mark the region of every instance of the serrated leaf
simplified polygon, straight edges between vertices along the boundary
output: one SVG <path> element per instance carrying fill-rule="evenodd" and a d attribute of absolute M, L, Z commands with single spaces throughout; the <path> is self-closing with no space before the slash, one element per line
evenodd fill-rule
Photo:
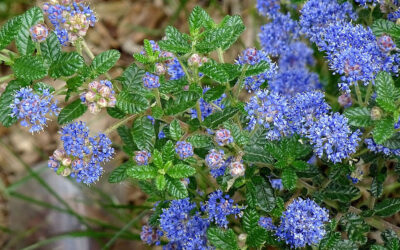
<path fill-rule="evenodd" d="M 175 148 L 174 144 L 170 141 L 168 141 L 164 146 L 162 150 L 162 156 L 165 162 L 173 161 L 175 157 Z"/>
<path fill-rule="evenodd" d="M 232 34 L 227 39 L 223 40 L 222 49 L 226 50 L 236 42 L 245 29 L 245 26 L 242 19 L 239 15 L 235 15 L 233 16 L 226 16 L 221 23 L 222 26 L 227 27 L 231 27 L 232 29 Z"/>
<path fill-rule="evenodd" d="M 20 16 L 21 20 L 21 24 L 20 29 L 16 37 L 16 43 L 18 50 L 20 54 L 25 55 L 33 53 L 33 52 L 35 48 L 33 41 L 31 39 L 29 29 L 34 25 L 40 22 L 43 22 L 44 19 L 42 10 L 38 7 L 33 7 Z"/>
<path fill-rule="evenodd" d="M 177 94 L 175 100 L 171 98 L 168 102 L 165 108 L 165 114 L 170 115 L 174 115 L 185 111 L 190 108 L 191 108 L 196 105 L 196 102 L 200 99 L 200 95 L 197 93 L 193 91 L 187 91 Z"/>
<path fill-rule="evenodd" d="M 186 78 L 180 78 L 182 79 L 174 80 L 170 80 L 161 85 L 159 89 L 161 94 L 172 94 L 182 92 L 184 88 L 184 86 L 189 85 L 189 84 Z"/>
<path fill-rule="evenodd" d="M 157 174 L 157 169 L 156 169 L 153 167 L 147 165 L 144 165 L 140 166 L 133 166 L 129 168 L 128 168 L 126 172 L 128 176 L 133 178 L 143 180 L 156 178 Z"/>
<path fill-rule="evenodd" d="M 62 109 L 58 116 L 58 123 L 61 125 L 66 124 L 81 116 L 86 112 L 87 108 L 87 106 L 81 103 L 83 102 L 79 99 L 77 99 Z"/>
<path fill-rule="evenodd" d="M 375 84 L 377 95 L 376 102 L 377 100 L 378 105 L 388 112 L 392 112 L 396 111 L 396 107 L 395 102 L 399 97 L 400 99 L 400 90 L 395 87 L 394 82 L 390 74 L 386 72 L 379 72 L 375 80 Z"/>
<path fill-rule="evenodd" d="M 12 108 L 9 106 L 13 103 L 14 99 L 14 96 L 17 90 L 24 86 L 23 85 L 20 81 L 16 80 L 12 80 L 14 81 L 9 82 L 4 92 L 1 94 L 0 99 L 0 122 L 4 125 L 2 126 L 8 127 L 15 123 L 18 119 L 17 117 L 13 117 L 11 116 L 12 112 Z"/>
<path fill-rule="evenodd" d="M 374 141 L 378 144 L 382 144 L 383 143 L 393 135 L 395 131 L 394 128 L 394 123 L 392 119 L 386 119 L 378 121 L 375 127 L 372 132 Z"/>
<path fill-rule="evenodd" d="M 322 193 L 324 198 L 330 200 L 337 200 L 346 203 L 350 202 L 352 199 L 359 195 L 359 189 L 354 186 L 350 185 L 343 185 L 336 183 L 332 182 L 324 189 Z"/>
<path fill-rule="evenodd" d="M 147 99 L 141 95 L 131 93 L 123 91 L 117 96 L 117 100 L 116 107 L 122 111 L 129 114 L 136 114 L 140 113 L 148 108 L 149 104 Z"/>
<path fill-rule="evenodd" d="M 236 236 L 232 229 L 229 229 L 226 231 L 216 227 L 210 227 L 207 231 L 207 237 L 210 243 L 214 246 L 219 249 L 224 249 L 235 250 L 239 249 L 237 242 Z"/>
<path fill-rule="evenodd" d="M 299 160 L 295 160 L 297 161 L 292 162 L 292 166 L 297 170 L 298 170 L 302 171 L 307 169 L 309 168 L 309 164 L 307 162 Z"/>
<path fill-rule="evenodd" d="M 95 78 L 102 74 L 103 74 L 109 71 L 116 63 L 119 60 L 120 56 L 120 52 L 116 50 L 109 50 L 103 52 L 95 57 L 92 62 L 91 66 L 92 74 L 93 78 Z"/>
<path fill-rule="evenodd" d="M 189 23 L 190 33 L 192 34 L 196 33 L 200 29 L 204 27 L 204 28 L 208 29 L 212 28 L 215 24 L 214 22 L 209 15 L 205 10 L 198 6 L 196 6 L 192 11 L 189 17 Z"/>
<path fill-rule="evenodd" d="M 156 119 L 161 119 L 164 114 L 163 110 L 162 108 L 158 106 L 154 106 L 153 108 L 152 106 L 152 116 Z"/>
<path fill-rule="evenodd" d="M 353 126 L 360 127 L 367 127 L 371 125 L 372 125 L 371 115 L 371 111 L 366 107 L 353 107 L 345 109 L 344 114 L 348 120 L 349 124 Z"/>
<path fill-rule="evenodd" d="M 254 229 L 259 225 L 258 222 L 260 218 L 260 217 L 255 209 L 248 208 L 244 211 L 243 215 L 242 220 L 244 230 L 248 233 L 252 232 L 253 230 Z"/>
<path fill-rule="evenodd" d="M 199 69 L 200 73 L 201 72 L 213 80 L 219 83 L 224 83 L 234 79 L 235 78 L 240 74 L 240 70 L 234 71 L 233 72 L 231 67 L 231 71 L 227 72 L 227 66 L 224 64 L 218 64 L 214 62 L 210 62 L 203 64 Z M 219 95 L 216 99 L 220 97 L 222 95 Z"/>
<path fill-rule="evenodd" d="M 198 135 L 195 135 L 188 137 L 186 141 L 192 144 L 193 147 L 198 148 L 204 148 L 208 147 L 213 146 L 213 142 L 211 138 L 209 136 L 197 134 Z"/>
<path fill-rule="evenodd" d="M 54 87 L 42 82 L 38 82 L 33 85 L 33 90 L 34 88 L 35 92 L 43 94 L 43 90 L 47 90 L 51 93 L 55 91 Z"/>
<path fill-rule="evenodd" d="M 53 62 L 49 70 L 49 75 L 53 78 L 58 78 L 62 76 L 66 77 L 71 76 L 84 66 L 84 61 L 83 57 L 76 52 L 71 52 L 67 53 L 62 53 L 58 55 L 58 56 Z"/>
<path fill-rule="evenodd" d="M 128 147 L 131 152 L 130 154 L 132 155 L 134 150 L 136 149 L 136 145 L 134 142 L 134 140 L 130 129 L 126 126 L 121 126 L 117 128 L 117 131 L 119 135 L 120 136 L 123 143 Z"/>
<path fill-rule="evenodd" d="M 251 247 L 257 247 L 264 244 L 268 238 L 268 232 L 263 228 L 259 226 L 258 226 L 249 234 L 248 235 L 246 239 L 246 244 Z"/>
<path fill-rule="evenodd" d="M 219 125 L 233 117 L 239 110 L 237 109 L 239 108 L 228 107 L 223 110 L 224 111 L 219 111 L 212 114 L 204 119 L 204 126 L 205 126 L 212 129 L 216 129 L 218 126 Z"/>
<path fill-rule="evenodd" d="M 276 204 L 274 192 L 271 186 L 265 179 L 260 176 L 256 176 L 251 179 L 254 186 L 256 201 L 260 209 L 266 212 L 271 212 L 274 208 Z"/>
<path fill-rule="evenodd" d="M 388 217 L 393 215 L 399 212 L 400 210 L 400 198 L 388 198 L 376 204 L 373 211 L 375 215 L 383 217 Z"/>
<path fill-rule="evenodd" d="M 245 76 L 248 77 L 249 77 L 261 74 L 269 70 L 270 66 L 268 62 L 264 61 L 262 61 L 258 63 L 253 65 L 249 65 L 248 64 L 247 69 L 245 72 Z"/>
<path fill-rule="evenodd" d="M 139 68 L 136 64 L 133 64 L 127 68 L 122 75 L 121 79 L 120 80 L 124 91 L 136 94 L 148 92 L 149 91 L 144 88 L 142 81 L 142 79 L 145 73 L 145 71 Z"/>
<path fill-rule="evenodd" d="M 350 213 L 343 216 L 340 221 L 348 235 L 349 239 L 360 244 L 364 244 L 367 242 L 367 238 L 365 234 L 369 231 L 369 227 L 363 219 L 363 218 L 358 215 L 351 213 Z"/>
<path fill-rule="evenodd" d="M 116 119 L 122 119 L 127 115 L 124 112 L 119 109 L 115 107 L 108 107 L 107 109 L 107 113 L 112 117 Z"/>
<path fill-rule="evenodd" d="M 125 163 L 123 164 L 112 171 L 109 177 L 108 181 L 111 183 L 118 183 L 124 181 L 128 176 L 126 172 L 127 172 L 128 167 L 130 167 L 130 163 Z"/>
<path fill-rule="evenodd" d="M 249 131 L 242 131 L 239 126 L 235 123 L 231 122 L 227 121 L 229 122 L 224 122 L 224 127 L 230 131 L 235 143 L 239 145 L 243 145 L 248 144 L 249 140 L 249 135 L 247 132 Z"/>
<path fill-rule="evenodd" d="M 44 78 L 47 74 L 47 69 L 44 65 L 44 62 L 38 57 L 27 55 L 28 56 L 24 56 L 17 58 L 12 66 L 12 68 L 16 77 L 25 80 L 29 81 L 36 80 Z"/>
<path fill-rule="evenodd" d="M 158 175 L 155 180 L 155 183 L 158 190 L 163 191 L 165 189 L 166 185 L 166 180 L 164 175 Z"/>
<path fill-rule="evenodd" d="M 156 148 L 153 152 L 153 162 L 155 166 L 159 169 L 162 169 L 164 167 L 164 163 L 162 155 Z"/>
<path fill-rule="evenodd" d="M 174 53 L 183 53 L 181 54 L 187 53 L 191 50 L 191 46 L 188 39 L 180 32 L 175 27 L 169 26 L 166 29 L 166 39 L 164 40 L 159 41 L 158 43 L 161 49 L 164 50 Z"/>
<path fill-rule="evenodd" d="M 400 147 L 400 133 L 398 132 L 396 132 L 393 136 L 388 139 L 383 143 L 382 144 L 383 146 L 388 148 L 391 149 L 399 149 Z"/>
<path fill-rule="evenodd" d="M 265 145 L 267 144 L 266 133 L 266 131 L 262 128 L 258 128 L 253 134 L 249 140 L 250 144 L 245 146 L 244 150 L 245 156 L 244 154 L 243 160 L 248 163 L 263 163 L 270 164 L 274 163 L 274 159 L 270 153 L 265 149 Z"/>
<path fill-rule="evenodd" d="M 0 32 L 0 50 L 4 49 L 7 46 L 14 40 L 20 30 L 21 24 L 21 18 L 22 17 L 18 16 L 9 20 L 1 27 Z"/>
<path fill-rule="evenodd" d="M 221 48 L 227 45 L 227 40 L 228 42 L 231 38 L 233 34 L 234 30 L 234 28 L 229 26 L 223 26 L 225 27 L 220 27 L 208 30 L 203 33 L 203 39 L 197 43 L 195 47 L 198 52 L 201 53 L 209 53 L 219 48 Z"/>
<path fill-rule="evenodd" d="M 393 250 L 399 250 L 400 248 L 400 238 L 396 233 L 396 232 L 390 229 L 388 229 L 381 233 L 381 236 L 384 242 L 384 244 L 388 249 Z"/>
<path fill-rule="evenodd" d="M 171 138 L 177 141 L 181 138 L 183 132 L 180 124 L 178 120 L 176 120 L 176 119 L 172 121 L 169 127 L 169 130 Z"/>
<path fill-rule="evenodd" d="M 388 33 L 390 29 L 391 29 L 396 25 L 392 22 L 384 19 L 377 19 L 379 20 L 375 20 L 371 27 L 374 34 L 374 35 L 378 37 Z"/>
<path fill-rule="evenodd" d="M 182 164 L 176 164 L 167 169 L 167 174 L 172 177 L 175 178 L 185 178 L 193 175 L 196 173 L 196 169 L 190 166 Z"/>
<path fill-rule="evenodd" d="M 176 179 L 166 176 L 166 189 L 170 195 L 176 198 L 181 199 L 185 198 L 188 196 L 188 192 L 184 184 L 178 179 Z"/>
<path fill-rule="evenodd" d="M 282 173 L 281 177 L 283 186 L 289 190 L 293 190 L 296 186 L 296 185 L 298 178 L 295 171 L 291 168 L 287 168 L 283 170 Z"/>
<path fill-rule="evenodd" d="M 151 122 L 147 117 L 143 117 L 136 120 L 135 121 L 132 128 L 132 133 L 135 143 L 140 150 L 145 150 L 151 153 L 154 146 L 155 138 L 155 134 L 154 127 Z"/>
<path fill-rule="evenodd" d="M 203 95 L 204 100 L 209 103 L 218 99 L 223 95 L 226 89 L 226 86 L 222 85 L 219 85 L 206 91 Z"/>
<path fill-rule="evenodd" d="M 50 63 L 56 60 L 61 52 L 61 44 L 60 44 L 56 34 L 53 32 L 52 31 L 44 42 L 40 43 L 41 52 L 44 58 Z"/>

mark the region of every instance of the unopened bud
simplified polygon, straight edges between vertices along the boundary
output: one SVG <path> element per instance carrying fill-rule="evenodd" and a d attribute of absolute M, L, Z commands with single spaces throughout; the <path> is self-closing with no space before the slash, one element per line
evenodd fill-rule
<path fill-rule="evenodd" d="M 61 161 L 64 157 L 66 154 L 65 150 L 63 149 L 56 149 L 53 154 L 53 156 L 56 160 Z"/>
<path fill-rule="evenodd" d="M 90 89 L 96 92 L 97 92 L 99 87 L 101 86 L 100 82 L 96 81 L 92 81 L 94 82 L 90 82 L 88 86 L 89 88 Z"/>
<path fill-rule="evenodd" d="M 244 176 L 245 172 L 245 168 L 243 164 L 241 162 L 237 161 L 233 162 L 232 162 L 229 167 L 230 169 L 230 173 L 233 177 L 237 177 Z"/>
<path fill-rule="evenodd" d="M 30 33 L 33 41 L 36 42 L 41 42 L 45 41 L 48 36 L 49 31 L 48 30 L 47 26 L 43 24 L 36 24 L 30 28 Z"/>
<path fill-rule="evenodd" d="M 351 95 L 347 94 L 348 93 L 344 93 L 338 97 L 338 102 L 342 108 L 343 107 L 347 108 L 349 107 L 353 104 L 352 103 Z"/>
<path fill-rule="evenodd" d="M 85 95 L 85 97 L 86 101 L 91 102 L 95 101 L 96 97 L 96 93 L 92 91 L 88 91 Z"/>
<path fill-rule="evenodd" d="M 193 54 L 188 60 L 188 65 L 191 66 L 198 66 L 196 67 L 200 66 L 201 62 L 202 64 L 202 58 L 197 54 Z"/>
<path fill-rule="evenodd" d="M 70 175 L 71 173 L 71 169 L 67 167 L 68 168 L 64 168 L 61 173 L 62 176 L 66 177 Z"/>
<path fill-rule="evenodd" d="M 113 96 L 112 95 L 109 99 L 108 103 L 108 107 L 115 107 L 116 103 L 116 98 Z"/>
<path fill-rule="evenodd" d="M 109 97 L 111 93 L 111 89 L 108 87 L 104 85 L 100 87 L 99 92 L 102 97 Z"/>
<path fill-rule="evenodd" d="M 104 108 L 108 106 L 108 101 L 104 98 L 100 98 L 97 102 L 98 106 L 102 108 Z"/>
<path fill-rule="evenodd" d="M 371 119 L 374 120 L 380 120 L 382 117 L 382 111 L 379 107 L 375 106 L 371 109 Z"/>
<path fill-rule="evenodd" d="M 88 106 L 89 112 L 93 113 L 91 114 L 96 114 L 100 112 L 101 109 L 100 108 L 96 103 L 92 102 L 93 103 L 89 103 Z"/>
<path fill-rule="evenodd" d="M 57 168 L 59 166 L 59 162 L 54 159 L 50 158 L 48 161 L 48 167 L 53 168 Z"/>
<path fill-rule="evenodd" d="M 65 166 L 70 166 L 72 161 L 71 160 L 70 158 L 64 158 L 62 161 L 62 165 Z"/>
<path fill-rule="evenodd" d="M 384 52 L 389 52 L 395 49 L 396 47 L 396 46 L 393 40 L 390 36 L 386 35 L 382 35 L 384 36 L 379 37 L 377 42 L 380 49 Z"/>
<path fill-rule="evenodd" d="M 157 63 L 155 66 L 155 73 L 160 76 L 160 75 L 164 75 L 166 72 L 166 66 L 165 68 L 164 64 L 160 63 Z"/>
<path fill-rule="evenodd" d="M 240 240 L 238 241 L 245 242 L 247 238 L 247 234 L 241 233 L 243 234 L 240 234 L 238 238 Z"/>

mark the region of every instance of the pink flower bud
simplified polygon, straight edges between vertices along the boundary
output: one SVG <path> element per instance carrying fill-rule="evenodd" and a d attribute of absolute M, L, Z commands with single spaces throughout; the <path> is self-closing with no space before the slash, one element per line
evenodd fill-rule
<path fill-rule="evenodd" d="M 100 82 L 96 81 L 92 81 L 94 82 L 90 82 L 88 86 L 90 90 L 92 90 L 96 92 L 97 92 L 98 88 L 101 86 Z"/>
<path fill-rule="evenodd" d="M 96 98 L 96 93 L 92 91 L 88 91 L 85 95 L 85 98 L 87 102 L 94 102 Z"/>
<path fill-rule="evenodd" d="M 56 160 L 60 161 L 65 157 L 66 153 L 64 149 L 56 149 L 53 154 L 53 156 Z"/>
<path fill-rule="evenodd" d="M 66 167 L 70 166 L 72 162 L 70 158 L 64 158 L 62 161 L 62 165 L 64 166 L 68 166 Z"/>
<path fill-rule="evenodd" d="M 197 54 L 193 54 L 188 60 L 188 65 L 191 66 L 198 66 L 196 67 L 200 66 L 201 62 L 202 62 L 202 58 Z"/>
<path fill-rule="evenodd" d="M 95 114 L 99 113 L 101 109 L 100 108 L 97 104 L 98 103 L 91 102 L 93 103 L 89 103 L 88 106 L 88 108 L 90 113 Z"/>
<path fill-rule="evenodd" d="M 351 95 L 347 94 L 348 93 L 344 93 L 338 97 L 338 102 L 340 105 L 341 106 L 346 108 L 351 106 L 352 104 L 352 102 Z"/>
<path fill-rule="evenodd" d="M 166 67 L 161 63 L 157 63 L 155 66 L 155 73 L 158 75 L 164 75 L 166 72 Z"/>
<path fill-rule="evenodd" d="M 102 97 L 109 97 L 111 93 L 111 89 L 108 87 L 104 85 L 100 87 L 99 92 Z"/>
<path fill-rule="evenodd" d="M 232 162 L 229 167 L 230 169 L 230 173 L 233 177 L 237 177 L 244 176 L 245 172 L 245 168 L 243 164 L 241 162 L 237 161 L 233 162 Z"/>
<path fill-rule="evenodd" d="M 70 175 L 71 173 L 71 169 L 69 168 L 64 168 L 62 172 L 61 173 L 62 176 L 66 177 Z"/>
<path fill-rule="evenodd" d="M 98 106 L 102 107 L 103 108 L 107 107 L 108 105 L 108 101 L 104 98 L 100 98 L 97 102 Z"/>
<path fill-rule="evenodd" d="M 108 107 L 115 107 L 116 103 L 116 98 L 113 96 L 112 95 L 109 99 L 108 103 Z"/>
<path fill-rule="evenodd" d="M 51 168 L 57 168 L 59 166 L 59 162 L 54 160 L 55 159 L 50 158 L 48 161 L 48 166 Z"/>
<path fill-rule="evenodd" d="M 45 41 L 47 37 L 49 32 L 47 26 L 43 24 L 36 24 L 30 28 L 30 33 L 33 41 L 36 42 L 41 42 Z"/>

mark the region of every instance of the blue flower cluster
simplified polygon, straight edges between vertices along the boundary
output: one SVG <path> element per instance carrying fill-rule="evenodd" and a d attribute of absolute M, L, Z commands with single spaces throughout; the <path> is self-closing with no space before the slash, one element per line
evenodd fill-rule
<path fill-rule="evenodd" d="M 250 92 L 257 91 L 260 87 L 265 82 L 271 79 L 275 73 L 276 67 L 274 63 L 270 59 L 264 51 L 253 48 L 246 48 L 238 58 L 236 63 L 240 65 L 254 65 L 263 61 L 268 63 L 271 67 L 267 71 L 258 75 L 245 78 L 244 82 L 246 89 Z"/>
<path fill-rule="evenodd" d="M 47 26 L 43 24 L 40 23 L 35 25 L 30 28 L 30 33 L 31 37 L 34 42 L 44 42 L 48 36 L 49 32 Z"/>
<path fill-rule="evenodd" d="M 55 29 L 55 32 L 61 44 L 65 46 L 70 42 L 72 43 L 76 41 L 86 35 L 88 28 L 94 26 L 97 20 L 96 16 L 90 6 L 83 3 L 78 3 L 78 1 L 64 1 L 60 4 L 59 0 L 54 0 L 49 3 L 45 3 L 43 7 L 43 11 L 48 17 Z"/>
<path fill-rule="evenodd" d="M 140 237 L 142 241 L 149 245 L 160 245 L 160 237 L 163 236 L 163 232 L 159 230 L 148 225 L 144 225 L 140 234 Z"/>
<path fill-rule="evenodd" d="M 215 141 L 221 146 L 225 146 L 233 142 L 233 138 L 230 131 L 227 129 L 220 129 L 215 132 Z"/>
<path fill-rule="evenodd" d="M 190 157 L 194 155 L 193 148 L 193 147 L 189 142 L 183 141 L 179 141 L 176 143 L 175 150 L 177 154 L 178 154 L 181 159 L 185 159 Z"/>
<path fill-rule="evenodd" d="M 194 212 L 197 204 L 190 202 L 189 198 L 171 201 L 169 208 L 163 209 L 163 212 L 160 217 L 160 228 L 164 231 L 166 236 L 170 242 L 165 249 L 212 249 L 207 244 L 207 239 L 206 232 L 210 224 L 208 220 L 200 216 L 199 212 Z"/>
<path fill-rule="evenodd" d="M 233 159 L 232 155 L 225 160 L 225 155 L 223 150 L 216 151 L 218 150 L 213 149 L 211 149 L 205 158 L 206 165 L 210 168 L 210 174 L 215 178 L 219 177 L 224 175 L 226 169 L 231 163 Z"/>
<path fill-rule="evenodd" d="M 309 199 L 304 200 L 300 198 L 298 198 L 291 203 L 281 217 L 281 222 L 279 226 L 276 230 L 276 235 L 292 247 L 297 248 L 304 247 L 307 245 L 313 245 L 318 243 L 325 236 L 326 232 L 324 227 L 324 223 L 329 221 L 329 214 L 327 210 L 319 206 L 313 201 Z"/>
<path fill-rule="evenodd" d="M 93 137 L 89 137 L 89 130 L 84 122 L 77 122 L 66 125 L 60 131 L 63 144 L 63 150 L 56 150 L 54 154 L 50 157 L 48 166 L 61 173 L 66 176 L 70 176 L 74 178 L 79 182 L 90 184 L 96 182 L 100 177 L 103 171 L 103 169 L 100 164 L 109 161 L 112 157 L 114 153 L 114 149 L 111 146 L 112 142 L 105 134 L 101 133 Z"/>
<path fill-rule="evenodd" d="M 376 74 L 381 71 L 393 72 L 398 73 L 398 67 L 395 63 L 395 56 L 390 54 L 387 49 L 381 49 L 374 34 L 370 28 L 352 24 L 349 19 L 354 17 L 350 3 L 339 4 L 335 1 L 330 1 L 310 0 L 303 6 L 300 22 L 302 26 L 302 30 L 312 41 L 316 43 L 319 49 L 326 52 L 330 67 L 337 74 L 342 75 L 339 87 L 342 91 L 350 92 L 350 86 L 360 82 L 366 85 L 375 78 Z M 387 44 L 384 39 L 383 44 Z"/>
<path fill-rule="evenodd" d="M 365 7 L 367 7 L 367 4 L 370 3 L 374 6 L 378 3 L 379 3 L 379 0 L 355 0 L 355 2 Z"/>
<path fill-rule="evenodd" d="M 158 88 L 160 87 L 160 83 L 159 76 L 152 74 L 148 72 L 146 72 L 142 80 L 145 87 L 149 89 Z"/>
<path fill-rule="evenodd" d="M 385 155 L 389 156 L 391 155 L 400 156 L 400 149 L 391 149 L 379 144 L 376 144 L 373 139 L 369 138 L 367 138 L 366 140 L 365 138 L 365 143 L 370 151 L 377 153 L 382 153 Z"/>
<path fill-rule="evenodd" d="M 150 157 L 151 159 L 151 153 L 150 153 L 146 151 L 137 151 L 136 150 L 134 159 L 137 165 L 141 166 L 142 165 L 148 165 L 148 161 Z"/>
<path fill-rule="evenodd" d="M 102 80 L 100 81 L 93 81 L 88 84 L 88 90 L 82 93 L 80 97 L 81 101 L 87 105 L 88 109 L 91 113 L 96 114 L 101 111 L 102 108 L 111 107 L 115 107 L 116 103 L 115 91 L 113 90 L 113 86 L 111 82 L 107 80 Z"/>
<path fill-rule="evenodd" d="M 32 133 L 37 132 L 43 130 L 43 127 L 47 125 L 47 115 L 53 115 L 57 116 L 60 110 L 60 109 L 57 105 L 57 101 L 53 99 L 53 97 L 50 93 L 48 89 L 43 89 L 39 90 L 42 92 L 40 95 L 33 92 L 32 88 L 22 88 L 15 93 L 13 102 L 10 106 L 12 110 L 11 116 L 20 119 L 20 124 L 25 127 L 30 127 L 29 131 Z"/>
<path fill-rule="evenodd" d="M 227 216 L 231 215 L 240 216 L 241 211 L 243 208 L 233 204 L 234 202 L 229 195 L 223 195 L 223 192 L 221 190 L 217 190 L 210 194 L 207 202 L 201 206 L 202 211 L 208 214 L 208 218 L 210 222 L 213 222 L 220 227 L 227 228 L 228 223 Z"/>
<path fill-rule="evenodd" d="M 257 124 L 264 126 L 267 130 L 267 138 L 271 140 L 277 140 L 284 136 L 289 136 L 296 133 L 309 139 L 314 148 L 316 155 L 320 157 L 324 155 L 332 162 L 337 163 L 350 156 L 350 154 L 355 153 L 360 139 L 361 132 L 357 131 L 353 133 L 350 129 L 347 118 L 337 113 L 333 114 L 329 113 L 330 107 L 324 100 L 324 94 L 318 91 L 299 93 L 291 98 L 282 96 L 273 92 L 266 91 L 258 91 L 256 96 L 252 97 L 245 107 L 248 114 L 248 129 L 253 130 Z"/>
<path fill-rule="evenodd" d="M 199 103 L 200 101 L 200 107 L 202 120 L 210 115 L 219 109 L 221 109 L 221 110 L 225 108 L 225 103 L 224 105 L 223 101 L 226 96 L 225 92 L 221 97 L 211 103 L 206 102 L 203 98 L 200 98 Z M 195 109 L 191 109 L 191 114 L 192 118 L 197 118 L 197 110 Z M 205 87 L 203 90 L 203 94 L 207 92 L 210 88 L 209 87 Z"/>
<path fill-rule="evenodd" d="M 257 0 L 257 3 L 256 7 L 259 13 L 264 16 L 273 17 L 279 12 L 280 8 L 280 0 Z"/>
<path fill-rule="evenodd" d="M 268 217 L 260 217 L 259 221 L 258 222 L 259 225 L 264 228 L 268 231 L 274 231 L 278 228 L 273 224 L 272 218 Z"/>

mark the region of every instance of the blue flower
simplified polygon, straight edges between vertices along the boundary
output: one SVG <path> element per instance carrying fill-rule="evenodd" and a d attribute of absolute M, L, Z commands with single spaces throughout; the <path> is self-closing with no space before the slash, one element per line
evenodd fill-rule
<path fill-rule="evenodd" d="M 210 222 L 213 222 L 220 227 L 227 228 L 228 223 L 227 216 L 231 215 L 240 216 L 241 210 L 244 208 L 240 208 L 238 205 L 234 205 L 234 201 L 230 197 L 229 195 L 223 195 L 223 192 L 221 190 L 217 190 L 209 195 L 209 199 L 206 203 L 202 205 L 202 211 L 208 214 L 208 218 Z"/>
<path fill-rule="evenodd" d="M 148 225 L 144 225 L 143 227 L 142 225 L 142 230 L 140 234 L 140 237 L 142 241 L 149 245 L 160 245 L 160 238 L 163 234 L 162 231 L 159 230 Z"/>
<path fill-rule="evenodd" d="M 136 150 L 134 159 L 137 165 L 141 166 L 142 165 L 148 165 L 148 161 L 152 154 L 146 151 L 137 151 Z"/>
<path fill-rule="evenodd" d="M 179 141 L 176 143 L 175 150 L 177 154 L 178 154 L 181 159 L 185 159 L 190 157 L 194 155 L 193 148 L 191 144 L 187 142 L 183 141 Z"/>
<path fill-rule="evenodd" d="M 293 69 L 304 69 L 308 66 L 312 66 L 315 64 L 315 60 L 313 56 L 313 51 L 308 45 L 303 42 L 300 41 L 290 42 L 288 49 L 285 53 L 281 54 L 279 60 L 278 64 L 279 66 L 279 70 L 282 71 Z"/>
<path fill-rule="evenodd" d="M 17 118 L 21 120 L 20 124 L 25 127 L 30 127 L 29 131 L 32 133 L 37 132 L 44 129 L 42 128 L 47 125 L 47 120 L 46 115 L 52 115 L 57 116 L 60 110 L 57 105 L 57 101 L 54 100 L 48 89 L 41 89 L 42 94 L 38 94 L 34 93 L 32 89 L 28 87 L 29 88 L 22 88 L 15 93 L 13 102 L 10 106 L 12 110 L 11 116 Z"/>
<path fill-rule="evenodd" d="M 225 159 L 224 151 L 222 150 L 216 151 L 218 150 L 213 149 L 209 151 L 209 152 L 206 156 L 205 161 L 208 167 L 209 167 L 212 169 L 218 169 L 224 166 L 225 166 Z"/>
<path fill-rule="evenodd" d="M 269 23 L 262 26 L 259 35 L 260 42 L 263 50 L 269 55 L 276 57 L 289 51 L 289 44 L 294 40 L 298 39 L 300 34 L 299 32 L 300 30 L 297 22 L 291 19 L 290 14 L 286 14 L 278 13 L 273 20 Z"/>
<path fill-rule="evenodd" d="M 170 76 L 170 79 L 173 80 L 178 80 L 184 77 L 185 75 L 184 71 L 180 63 L 177 58 L 173 57 L 173 59 L 166 62 L 167 67 L 167 71 Z"/>
<path fill-rule="evenodd" d="M 199 103 L 200 101 L 200 107 L 202 120 L 210 115 L 216 111 L 216 110 L 221 109 L 221 110 L 225 108 L 225 105 L 223 104 L 223 100 L 226 96 L 226 94 L 222 94 L 222 96 L 216 100 L 211 103 L 206 102 L 203 98 L 200 98 Z M 197 118 L 197 110 L 195 109 L 191 109 L 191 114 L 192 118 Z M 203 89 L 203 94 L 207 92 L 207 91 L 211 88 L 207 87 Z"/>
<path fill-rule="evenodd" d="M 324 115 L 311 125 L 306 135 L 312 145 L 317 156 L 321 158 L 324 154 L 331 161 L 334 163 L 338 163 L 352 154 L 355 153 L 359 142 L 361 133 L 359 130 L 353 133 L 351 131 L 348 124 L 348 119 L 339 113 L 335 113 L 331 115 Z"/>
<path fill-rule="evenodd" d="M 280 10 L 280 0 L 257 0 L 257 4 L 256 7 L 258 11 L 261 15 L 271 17 L 273 18 Z"/>
<path fill-rule="evenodd" d="M 365 143 L 370 151 L 377 153 L 383 153 L 383 154 L 388 156 L 393 155 L 400 156 L 400 149 L 391 149 L 379 144 L 376 144 L 373 139 L 369 138 L 367 138 L 366 140 L 365 138 Z"/>
<path fill-rule="evenodd" d="M 244 82 L 246 89 L 250 92 L 258 90 L 263 83 L 271 79 L 274 75 L 276 71 L 276 66 L 270 59 L 265 52 L 261 50 L 257 50 L 254 48 L 246 48 L 241 54 L 238 58 L 236 63 L 240 65 L 254 65 L 259 63 L 263 61 L 269 63 L 270 67 L 267 71 L 258 75 L 253 76 L 245 78 Z"/>
<path fill-rule="evenodd" d="M 269 231 L 274 231 L 278 228 L 273 224 L 272 218 L 268 217 L 260 217 L 259 221 L 258 222 L 259 225 Z"/>
<path fill-rule="evenodd" d="M 149 89 L 157 88 L 161 87 L 160 86 L 159 76 L 152 74 L 148 72 L 146 72 L 142 80 L 145 87 Z"/>
<path fill-rule="evenodd" d="M 283 186 L 282 179 L 271 179 L 270 181 L 272 188 L 276 189 L 277 190 L 283 190 L 284 187 Z"/>
<path fill-rule="evenodd" d="M 379 1 L 377 0 L 356 0 L 354 1 L 360 5 L 363 5 L 366 9 L 367 7 L 367 3 L 372 3 L 374 7 L 378 2 L 379 4 Z"/>
<path fill-rule="evenodd" d="M 169 208 L 164 208 L 160 218 L 160 228 L 164 231 L 166 236 L 170 242 L 170 245 L 165 249 L 175 249 L 171 247 L 176 245 L 180 249 L 209 249 L 207 242 L 206 232 L 209 226 L 208 220 L 201 217 L 200 216 L 199 212 L 195 212 L 196 204 L 189 201 L 189 198 L 171 201 Z"/>
<path fill-rule="evenodd" d="M 326 233 L 324 226 L 324 223 L 329 221 L 329 214 L 327 210 L 319 206 L 313 201 L 309 199 L 305 200 L 298 198 L 291 203 L 283 213 L 280 224 L 276 231 L 276 235 L 282 240 L 292 247 L 297 248 L 304 247 L 307 245 L 314 245 L 320 242 Z"/>

